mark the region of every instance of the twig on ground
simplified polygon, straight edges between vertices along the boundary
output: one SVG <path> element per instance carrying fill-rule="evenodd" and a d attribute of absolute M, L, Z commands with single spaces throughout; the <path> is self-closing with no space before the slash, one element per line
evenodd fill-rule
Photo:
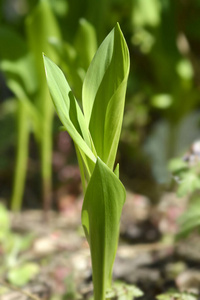
<path fill-rule="evenodd" d="M 3 280 L 0 279 L 0 285 L 4 286 L 10 289 L 18 292 L 25 295 L 31 299 L 34 300 L 41 300 L 38 296 L 34 295 L 31 293 L 27 291 L 21 289 L 12 285 L 11 285 Z"/>

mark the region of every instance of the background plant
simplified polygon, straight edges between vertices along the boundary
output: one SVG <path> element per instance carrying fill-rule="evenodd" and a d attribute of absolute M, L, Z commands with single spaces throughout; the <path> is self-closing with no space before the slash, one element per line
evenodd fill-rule
<path fill-rule="evenodd" d="M 34 234 L 27 234 L 23 236 L 19 234 L 12 232 L 10 218 L 9 214 L 4 205 L 0 204 L 0 242 L 1 256 L 0 261 L 1 265 L 0 270 L 0 275 L 2 279 L 6 275 L 10 283 L 16 286 L 22 286 L 26 284 L 30 280 L 35 277 L 35 276 L 39 271 L 39 266 L 35 263 L 31 262 L 27 262 L 26 260 L 19 258 L 20 253 L 27 250 L 31 245 L 34 238 Z"/>
<path fill-rule="evenodd" d="M 49 0 L 48 4 L 56 17 L 63 40 L 55 46 L 55 40 L 50 42 L 58 55 L 58 44 L 62 45 L 65 40 L 65 59 L 62 46 L 59 51 L 63 71 L 72 70 L 67 78 L 78 100 L 81 98 L 80 88 L 84 73 L 77 54 L 78 44 L 75 37 L 79 29 L 80 23 L 83 18 L 90 22 L 96 32 L 96 39 L 98 44 L 118 20 L 121 25 L 130 49 L 131 67 L 128 88 L 124 122 L 119 150 L 119 156 L 122 163 L 121 173 L 125 180 L 127 186 L 131 188 L 134 180 L 136 191 L 145 193 L 156 199 L 157 182 L 164 184 L 171 178 L 167 168 L 168 159 L 180 154 L 183 148 L 187 147 L 199 135 L 197 110 L 199 106 L 198 95 L 198 79 L 199 69 L 197 61 L 199 50 L 199 34 L 196 29 L 198 21 L 199 7 L 199 1 L 179 3 L 174 3 L 169 0 L 161 2 L 157 0 L 148 1 L 148 9 L 143 0 L 133 1 L 128 0 L 124 1 L 115 0 L 102 2 L 98 11 L 94 10 L 92 1 L 87 0 L 84 4 L 77 1 L 69 2 L 65 0 L 59 0 L 56 5 L 54 0 Z M 16 10 L 11 2 L 1 1 L 1 25 L 8 25 L 27 41 L 27 36 L 24 29 L 24 21 L 39 1 L 33 0 L 29 1 L 23 0 L 23 11 L 17 1 Z M 9 175 L 6 171 L 11 169 L 11 160 L 2 159 L 1 176 L 3 184 L 1 190 L 2 195 L 7 194 L 7 186 L 10 187 Z M 8 126 L 8 116 L 6 117 L 6 105 L 3 105 L 1 112 L 6 124 L 7 136 L 16 137 L 15 130 L 11 122 Z M 1 148 L 1 157 L 8 157 L 14 140 L 7 138 Z M 9 94 L 2 84 L 1 96 L 5 98 Z M 86 34 L 91 37 L 89 45 L 96 45 L 92 40 L 92 34 Z M 74 72 L 77 80 L 71 78 Z M 94 52 L 95 46 L 91 46 Z"/>
<path fill-rule="evenodd" d="M 185 238 L 196 230 L 199 232 L 200 227 L 199 218 L 200 214 L 199 210 L 200 202 L 199 194 L 200 188 L 200 175 L 199 170 L 200 172 L 199 157 L 198 152 L 191 151 L 184 156 L 172 159 L 169 164 L 169 168 L 173 174 L 174 178 L 176 182 L 176 192 L 178 197 L 183 197 L 187 198 L 187 208 L 185 212 L 181 216 L 178 220 L 179 227 L 179 231 L 177 237 L 178 238 Z M 192 147 L 198 146 L 198 140 Z"/>
<path fill-rule="evenodd" d="M 6 75 L 8 85 L 15 95 L 18 101 L 18 135 L 17 156 L 14 181 L 13 192 L 11 202 L 12 210 L 20 211 L 24 187 L 28 153 L 28 144 L 30 131 L 31 127 L 40 145 L 41 165 L 41 170 L 43 181 L 43 197 L 45 210 L 50 206 L 51 188 L 51 171 L 52 147 L 51 143 L 52 139 L 52 124 L 53 112 L 51 103 L 49 100 L 49 95 L 44 80 L 44 75 L 42 71 L 42 59 L 40 56 L 41 51 L 45 50 L 56 59 L 55 55 L 53 56 L 51 48 L 48 42 L 48 37 L 54 35 L 59 37 L 59 30 L 51 10 L 47 1 L 41 1 L 27 20 L 27 25 L 28 37 L 30 45 L 25 41 L 15 32 L 7 28 L 1 28 L 1 68 Z M 19 45 L 17 52 L 12 49 L 13 42 Z M 38 25 L 41 30 L 36 30 Z"/>
<path fill-rule="evenodd" d="M 33 131 L 39 146 L 41 161 L 42 184 L 44 209 L 47 210 L 51 207 L 52 148 L 52 135 L 53 111 L 49 93 L 44 78 L 43 64 L 40 52 L 45 51 L 53 60 L 60 61 L 66 72 L 70 67 L 73 71 L 69 80 L 77 89 L 77 93 L 80 98 L 80 88 L 87 68 L 93 56 L 96 49 L 96 41 L 95 32 L 92 26 L 86 20 L 81 20 L 79 28 L 76 36 L 74 48 L 68 44 L 62 41 L 59 28 L 48 1 L 41 1 L 34 10 L 28 17 L 26 21 L 27 40 L 23 40 L 18 33 L 6 27 L 1 28 L 0 36 L 2 43 L 0 48 L 1 62 L 1 69 L 6 76 L 7 84 L 18 100 L 17 109 L 18 118 L 17 127 L 18 136 L 17 141 L 17 151 L 15 172 L 12 197 L 11 202 L 11 210 L 20 211 L 23 196 L 29 151 L 28 149 L 30 132 Z M 20 44 L 16 52 L 12 47 L 13 43 Z M 84 51 L 77 50 L 82 42 L 85 47 Z M 82 65 L 77 66 L 81 60 Z M 51 46 L 50 38 L 53 45 Z"/>

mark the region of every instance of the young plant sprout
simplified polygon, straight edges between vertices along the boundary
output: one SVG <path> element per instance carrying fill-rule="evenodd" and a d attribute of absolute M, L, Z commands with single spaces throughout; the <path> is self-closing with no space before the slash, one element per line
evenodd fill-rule
<path fill-rule="evenodd" d="M 42 183 L 44 212 L 51 208 L 51 177 L 52 169 L 51 165 L 52 149 L 52 128 L 54 112 L 52 102 L 46 85 L 46 81 L 41 54 L 42 51 L 46 51 L 57 62 L 59 57 L 53 50 L 48 41 L 49 36 L 53 36 L 60 39 L 60 31 L 55 17 L 48 1 L 40 0 L 27 18 L 25 24 L 27 36 L 24 40 L 17 32 L 6 26 L 1 26 L 0 31 L 0 68 L 6 78 L 7 85 L 14 95 L 17 101 L 18 114 L 17 135 L 17 151 L 14 181 L 12 190 L 11 207 L 12 211 L 19 211 L 22 207 L 22 203 L 24 191 L 29 151 L 29 141 L 30 133 L 33 131 L 40 150 Z"/>
<path fill-rule="evenodd" d="M 106 289 L 111 287 L 112 274 L 112 270 L 117 248 L 119 232 L 119 226 L 120 218 L 126 194 L 124 187 L 119 179 L 119 166 L 114 167 L 119 140 L 123 117 L 126 89 L 129 70 L 129 52 L 124 38 L 118 23 L 114 29 L 110 32 L 98 49 L 88 69 L 83 83 L 82 94 L 82 110 L 72 92 L 62 72 L 49 58 L 44 55 L 44 59 L 47 81 L 55 108 L 65 130 L 67 130 L 74 142 L 80 169 L 84 195 L 84 200 L 82 210 L 82 223 L 90 248 L 92 263 L 94 291 L 94 300 L 105 300 Z"/>

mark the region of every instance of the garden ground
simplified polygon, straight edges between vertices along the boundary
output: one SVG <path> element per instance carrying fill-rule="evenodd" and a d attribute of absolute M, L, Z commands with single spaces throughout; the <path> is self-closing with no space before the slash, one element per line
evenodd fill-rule
<path fill-rule="evenodd" d="M 82 198 L 74 198 L 68 195 L 62 201 L 62 210 L 58 212 L 49 212 L 48 221 L 44 220 L 43 212 L 39 210 L 26 210 L 18 215 L 10 214 L 12 236 L 29 237 L 25 250 L 17 251 L 16 244 L 8 255 L 5 251 L 3 244 L 0 248 L 3 259 L 1 263 L 1 272 L 2 276 L 0 290 L 0 299 L 5 300 L 30 300 L 29 293 L 45 300 L 88 299 L 92 294 L 92 278 L 89 248 L 83 234 L 80 217 L 81 213 Z M 145 294 L 137 299 L 153 300 L 158 295 L 174 289 L 181 291 L 186 291 L 199 294 L 200 282 L 200 237 L 195 233 L 185 240 L 175 242 L 174 237 L 178 229 L 176 222 L 178 215 L 184 210 L 186 199 L 177 199 L 174 193 L 166 193 L 162 198 L 158 206 L 153 207 L 145 196 L 127 193 L 127 200 L 123 212 L 121 223 L 121 232 L 120 241 L 114 268 L 113 276 L 115 281 L 121 281 L 136 286 L 141 289 Z M 13 260 L 13 256 L 17 261 L 16 265 L 7 263 L 5 268 L 6 261 Z"/>

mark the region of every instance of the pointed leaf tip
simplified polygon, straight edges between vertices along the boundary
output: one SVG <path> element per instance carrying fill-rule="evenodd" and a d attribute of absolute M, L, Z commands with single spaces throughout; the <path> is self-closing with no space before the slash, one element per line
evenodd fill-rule
<path fill-rule="evenodd" d="M 76 100 L 71 91 L 71 89 L 63 73 L 59 67 L 52 61 L 46 56 L 43 56 L 48 87 L 56 110 L 59 117 L 62 123 L 66 129 L 76 145 L 83 151 L 92 162 L 96 163 L 96 158 L 92 150 L 91 139 L 89 131 L 86 123 L 85 118 Z"/>
<path fill-rule="evenodd" d="M 98 156 L 112 169 L 114 164 L 121 130 L 123 115 L 127 82 L 129 70 L 129 53 L 128 48 L 119 24 L 118 22 L 115 27 L 108 35 L 100 46 L 94 57 L 86 74 L 83 85 L 82 94 L 83 109 L 96 151 Z"/>

